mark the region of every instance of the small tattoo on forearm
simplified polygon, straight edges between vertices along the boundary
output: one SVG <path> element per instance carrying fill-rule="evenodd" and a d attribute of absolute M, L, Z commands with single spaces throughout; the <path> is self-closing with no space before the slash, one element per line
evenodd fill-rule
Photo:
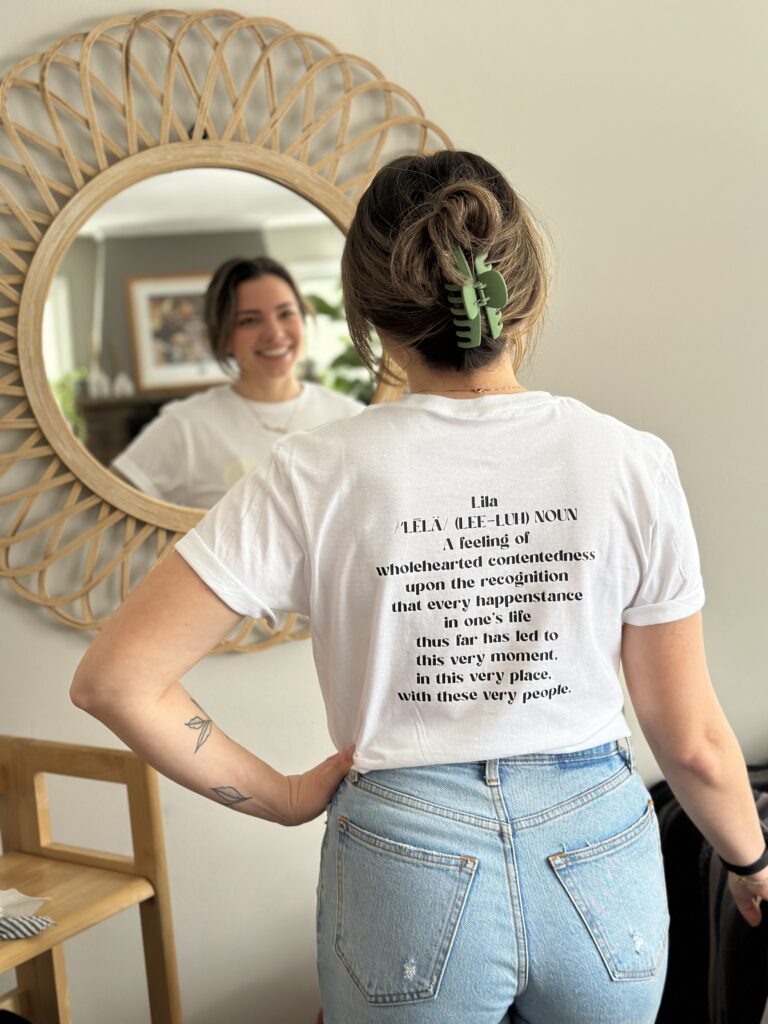
<path fill-rule="evenodd" d="M 224 804 L 231 806 L 252 798 L 244 795 L 234 787 L 230 786 L 223 786 L 221 787 L 211 787 L 213 792 L 221 799 Z"/>
<path fill-rule="evenodd" d="M 194 752 L 195 754 L 207 740 L 209 738 L 213 725 L 212 720 L 208 717 L 195 716 L 184 724 L 189 728 L 200 731 L 198 737 Z M 197 702 L 193 700 L 193 703 L 205 714 L 203 710 Z"/>

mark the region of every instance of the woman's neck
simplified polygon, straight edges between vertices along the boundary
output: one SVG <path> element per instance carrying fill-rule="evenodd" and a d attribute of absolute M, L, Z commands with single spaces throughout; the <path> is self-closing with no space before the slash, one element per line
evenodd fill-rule
<path fill-rule="evenodd" d="M 232 385 L 234 391 L 246 399 L 263 402 L 281 402 L 296 398 L 301 394 L 304 385 L 291 375 L 272 379 L 262 377 L 252 380 L 242 377 Z"/>
<path fill-rule="evenodd" d="M 428 367 L 421 361 L 413 360 L 405 369 L 409 390 L 412 394 L 427 393 L 442 395 L 457 399 L 471 399 L 486 393 L 513 393 L 526 390 L 517 380 L 510 361 L 502 360 L 490 366 L 468 372 L 461 372 L 453 370 L 438 370 Z"/>

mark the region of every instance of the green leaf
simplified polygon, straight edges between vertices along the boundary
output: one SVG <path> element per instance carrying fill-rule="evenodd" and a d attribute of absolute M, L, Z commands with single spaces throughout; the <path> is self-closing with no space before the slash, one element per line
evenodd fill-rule
<path fill-rule="evenodd" d="M 344 367 L 364 367 L 357 352 L 350 343 L 338 356 L 333 359 L 329 365 L 333 368 Z"/>
<path fill-rule="evenodd" d="M 325 299 L 317 295 L 309 294 L 306 297 L 311 303 L 317 314 L 329 316 L 333 319 L 341 320 L 345 319 L 342 304 L 340 303 L 335 306 L 331 304 Z"/>

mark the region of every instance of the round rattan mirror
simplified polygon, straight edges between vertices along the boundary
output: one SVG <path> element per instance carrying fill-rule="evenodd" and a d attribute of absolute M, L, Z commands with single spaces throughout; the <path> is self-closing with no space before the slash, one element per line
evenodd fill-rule
<path fill-rule="evenodd" d="M 62 258 L 83 224 L 109 199 L 145 178 L 188 168 L 227 168 L 259 175 L 301 194 L 345 232 L 357 199 L 378 167 L 400 154 L 451 146 L 445 134 L 425 118 L 417 102 L 364 59 L 339 53 L 325 38 L 295 31 L 283 22 L 212 10 L 191 14 L 164 11 L 108 20 L 87 33 L 69 36 L 12 68 L 0 85 L 0 572 L 19 595 L 49 610 L 59 621 L 81 629 L 97 629 L 136 583 L 198 519 L 201 512 L 149 498 L 113 475 L 78 442 L 53 395 L 43 364 L 42 329 L 45 301 Z M 307 621 L 292 613 L 273 630 L 263 621 L 244 620 L 216 650 L 249 650 L 307 636 Z M 380 385 L 373 401 L 391 400 L 398 392 Z"/>

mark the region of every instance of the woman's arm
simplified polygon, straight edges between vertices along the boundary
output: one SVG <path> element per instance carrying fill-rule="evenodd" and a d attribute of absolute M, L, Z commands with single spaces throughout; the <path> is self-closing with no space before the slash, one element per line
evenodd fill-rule
<path fill-rule="evenodd" d="M 70 690 L 73 702 L 103 722 L 145 761 L 176 782 L 237 810 L 290 826 L 310 820 L 322 812 L 353 762 L 350 751 L 335 755 L 304 774 L 286 777 L 227 737 L 189 696 L 178 680 L 230 632 L 241 616 L 220 600 L 181 557 L 174 552 L 152 571 L 108 621 L 79 664 Z"/>
<path fill-rule="evenodd" d="M 742 752 L 715 694 L 707 667 L 700 611 L 693 615 L 677 621 L 647 626 L 623 625 L 622 660 L 627 687 L 638 722 L 670 786 L 688 816 L 722 858 L 737 865 L 747 865 L 757 860 L 766 848 Z M 750 924 L 760 924 L 760 912 L 746 888 L 736 882 L 733 873 L 729 874 L 730 886 L 740 910 Z M 752 881 L 765 878 L 765 886 L 752 889 L 753 894 L 768 897 L 768 868 L 747 877 Z"/>

